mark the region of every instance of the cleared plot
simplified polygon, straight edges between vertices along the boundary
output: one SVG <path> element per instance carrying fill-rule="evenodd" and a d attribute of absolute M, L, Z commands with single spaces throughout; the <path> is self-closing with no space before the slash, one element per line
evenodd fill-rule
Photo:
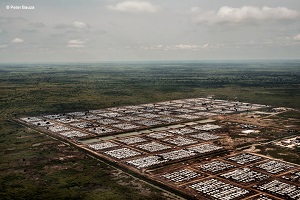
<path fill-rule="evenodd" d="M 160 154 L 158 155 L 160 156 L 165 160 L 176 160 L 189 157 L 196 155 L 196 153 L 190 151 L 184 150 L 176 150 L 172 151 Z"/>
<path fill-rule="evenodd" d="M 89 113 L 98 114 L 107 112 L 107 110 L 99 109 L 95 110 L 90 110 Z"/>
<path fill-rule="evenodd" d="M 174 172 L 161 175 L 164 178 L 169 180 L 170 181 L 177 183 L 183 182 L 187 182 L 194 179 L 198 177 L 201 177 L 201 174 L 198 173 L 189 169 L 182 169 L 184 170 L 174 171 Z"/>
<path fill-rule="evenodd" d="M 42 121 L 43 119 L 39 117 L 26 117 L 24 118 L 20 118 L 20 120 L 27 122 L 33 122 L 38 121 Z"/>
<path fill-rule="evenodd" d="M 221 172 L 232 168 L 234 168 L 237 166 L 228 163 L 216 160 L 217 161 L 213 161 L 199 166 L 200 169 L 206 172 L 215 173 Z"/>
<path fill-rule="evenodd" d="M 146 156 L 148 157 L 144 157 L 132 160 L 126 162 L 127 164 L 132 165 L 137 168 L 138 168 L 138 169 L 151 167 L 159 164 L 167 162 L 168 161 L 164 160 L 159 156 Z"/>
<path fill-rule="evenodd" d="M 220 136 L 208 133 L 199 133 L 195 134 L 189 136 L 197 139 L 200 139 L 206 141 L 213 140 L 221 138 Z"/>
<path fill-rule="evenodd" d="M 141 155 L 141 153 L 128 148 L 119 148 L 121 149 L 117 149 L 103 152 L 105 153 L 105 154 L 118 159 L 123 159 L 132 157 L 136 156 Z"/>
<path fill-rule="evenodd" d="M 285 198 L 286 199 L 299 200 L 300 198 L 300 188 L 294 185 L 282 182 L 277 180 L 273 180 L 273 181 L 263 184 L 255 188 L 262 191 L 267 192 L 274 195 L 279 195 Z"/>
<path fill-rule="evenodd" d="M 229 200 L 238 198 L 240 199 L 249 195 L 250 191 L 246 190 L 230 184 L 226 183 L 223 182 L 216 179 L 208 179 L 210 180 L 201 181 L 190 185 L 189 187 L 197 191 L 210 197 L 211 198 L 223 200 Z"/>
<path fill-rule="evenodd" d="M 223 147 L 218 146 L 211 144 L 210 144 L 204 143 L 206 144 L 202 144 L 188 148 L 189 151 L 196 152 L 200 154 L 208 153 L 211 152 L 219 150 L 223 148 Z"/>
<path fill-rule="evenodd" d="M 124 143 L 128 145 L 137 143 L 146 142 L 147 140 L 143 138 L 139 137 L 129 137 L 131 138 L 127 138 L 116 140 L 123 143 Z"/>
<path fill-rule="evenodd" d="M 128 110 L 135 111 L 142 109 L 144 108 L 140 105 L 134 105 L 132 106 L 125 106 L 121 108 Z"/>
<path fill-rule="evenodd" d="M 53 126 L 50 126 L 49 129 L 50 131 L 55 132 L 59 132 L 71 130 L 71 129 L 65 126 L 57 125 Z"/>
<path fill-rule="evenodd" d="M 70 112 L 72 113 L 67 113 L 67 115 L 79 117 L 77 116 L 83 116 L 87 113 L 83 112 Z"/>
<path fill-rule="evenodd" d="M 156 133 L 151 133 L 146 136 L 154 139 L 163 139 L 167 137 L 172 137 L 173 135 L 173 134 L 165 132 L 160 132 Z"/>
<path fill-rule="evenodd" d="M 221 126 L 212 124 L 207 124 L 203 125 L 200 125 L 192 127 L 197 130 L 206 131 L 208 131 L 223 128 Z"/>
<path fill-rule="evenodd" d="M 163 140 L 165 142 L 170 143 L 168 144 L 173 144 L 177 146 L 182 146 L 194 144 L 199 142 L 198 141 L 186 138 L 185 137 L 179 136 L 180 137 L 171 138 Z"/>
<path fill-rule="evenodd" d="M 251 154 L 245 153 L 241 153 L 243 154 L 240 154 L 227 158 L 227 160 L 235 162 L 235 163 L 243 165 L 259 161 L 260 160 L 262 160 L 262 157 Z"/>
<path fill-rule="evenodd" d="M 152 143 L 148 143 L 135 146 L 140 149 L 144 150 L 148 152 L 156 152 L 172 148 L 169 146 L 165 145 L 155 142 L 150 142 Z"/>
<path fill-rule="evenodd" d="M 261 169 L 267 172 L 274 174 L 276 174 L 287 171 L 288 170 L 294 168 L 294 166 L 286 163 L 274 160 L 273 160 L 263 163 L 260 164 L 256 166 L 256 167 Z"/>
<path fill-rule="evenodd" d="M 270 177 L 269 176 L 265 174 L 251 170 L 250 168 L 240 168 L 242 169 L 237 169 L 233 171 L 231 171 L 221 175 L 220 176 L 230 180 L 232 180 L 239 183 L 250 183 L 258 181 L 261 181 L 266 179 Z"/>
<path fill-rule="evenodd" d="M 216 113 L 204 112 L 197 112 L 193 114 L 196 115 L 200 117 L 207 117 L 216 116 L 217 114 Z"/>
<path fill-rule="evenodd" d="M 70 131 L 68 132 L 60 132 L 59 134 L 65 137 L 70 138 L 76 138 L 85 137 L 89 135 L 89 134 L 84 133 L 79 131 Z"/>
<path fill-rule="evenodd" d="M 180 128 L 176 129 L 168 130 L 170 132 L 176 134 L 183 135 L 195 132 L 195 130 L 188 128 Z"/>
<path fill-rule="evenodd" d="M 117 147 L 118 145 L 114 143 L 110 142 L 103 142 L 99 143 L 96 143 L 88 145 L 88 147 L 94 150 L 99 150 L 106 149 L 114 147 Z"/>

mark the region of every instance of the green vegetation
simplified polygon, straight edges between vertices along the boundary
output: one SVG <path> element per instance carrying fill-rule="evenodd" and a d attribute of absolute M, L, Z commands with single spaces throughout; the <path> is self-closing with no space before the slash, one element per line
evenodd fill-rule
<path fill-rule="evenodd" d="M 1 133 L 0 138 L 0 144 L 2 150 L 0 154 L 1 158 L 0 166 L 1 170 L 0 177 L 0 191 L 1 199 L 98 199 L 161 199 L 161 192 L 132 177 L 89 157 L 70 146 L 63 144 L 44 135 L 42 135 L 32 130 L 9 121 L 1 121 L 0 128 Z"/>
<path fill-rule="evenodd" d="M 213 95 L 217 98 L 259 103 L 271 105 L 299 108 L 300 82 L 300 63 L 231 63 L 226 64 L 216 63 L 146 63 L 142 64 L 106 64 L 72 65 L 43 65 L 17 66 L 0 65 L 1 97 L 0 105 L 6 117 L 25 114 L 54 113 L 81 110 L 95 109 L 99 108 L 168 100 L 175 99 Z"/>
<path fill-rule="evenodd" d="M 289 162 L 293 163 L 300 164 L 300 148 L 298 147 L 294 149 L 285 148 L 281 147 L 272 144 L 268 144 L 264 145 L 259 145 L 255 147 L 261 151 L 258 153 L 269 156 Z"/>
<path fill-rule="evenodd" d="M 48 65 L 0 65 L 0 145 L 1 151 L 0 156 L 0 191 L 1 199 L 157 199 L 161 199 L 162 192 L 155 189 L 123 173 L 116 175 L 116 170 L 102 163 L 87 157 L 75 149 L 25 127 L 16 124 L 7 120 L 25 115 L 34 115 L 86 110 L 125 105 L 130 105 L 184 98 L 201 97 L 212 95 L 216 98 L 299 108 L 300 82 L 300 63 L 238 63 L 141 63 L 114 64 Z"/>

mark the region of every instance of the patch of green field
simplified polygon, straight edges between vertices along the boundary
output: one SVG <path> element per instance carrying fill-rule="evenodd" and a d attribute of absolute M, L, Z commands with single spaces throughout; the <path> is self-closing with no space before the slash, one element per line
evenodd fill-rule
<path fill-rule="evenodd" d="M 289 162 L 293 163 L 300 164 L 300 148 L 291 149 L 287 148 L 285 148 L 270 144 L 265 144 L 267 145 L 259 145 L 255 147 L 260 150 L 259 154 L 261 154 L 269 156 Z"/>
<path fill-rule="evenodd" d="M 278 116 L 284 118 L 289 118 L 300 119 L 300 112 L 292 111 L 286 111 L 288 112 L 284 112 L 277 115 Z"/>

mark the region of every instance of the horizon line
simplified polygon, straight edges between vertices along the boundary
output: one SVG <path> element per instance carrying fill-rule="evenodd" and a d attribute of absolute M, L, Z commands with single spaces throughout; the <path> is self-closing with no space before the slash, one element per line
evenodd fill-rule
<path fill-rule="evenodd" d="M 180 62 L 178 63 L 191 62 L 241 62 L 278 62 L 282 61 L 289 62 L 300 62 L 300 59 L 290 59 L 285 59 L 236 59 L 218 59 L 214 60 L 210 59 L 204 60 L 157 60 L 118 60 L 112 61 L 114 60 L 100 61 L 51 61 L 39 62 L 41 61 L 35 62 L 30 61 L 10 62 L 0 62 L 0 66 L 2 64 L 91 64 L 112 63 L 173 63 Z"/>

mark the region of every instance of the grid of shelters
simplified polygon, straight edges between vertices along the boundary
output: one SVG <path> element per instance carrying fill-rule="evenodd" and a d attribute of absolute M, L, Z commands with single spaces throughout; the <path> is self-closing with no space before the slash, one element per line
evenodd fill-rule
<path fill-rule="evenodd" d="M 155 133 L 151 133 L 146 136 L 154 139 L 163 139 L 168 137 L 172 137 L 173 135 L 173 134 L 165 132 L 153 132 Z"/>
<path fill-rule="evenodd" d="M 177 160 L 185 158 L 188 158 L 196 155 L 196 153 L 194 153 L 194 152 L 182 149 L 178 150 L 175 150 L 168 152 L 160 154 L 158 155 L 165 160 Z"/>
<path fill-rule="evenodd" d="M 227 183 L 225 183 L 219 180 L 213 178 L 211 179 L 191 184 L 189 187 L 211 198 L 223 200 L 227 200 L 236 199 L 238 198 L 241 199 L 245 197 L 250 194 L 250 191 Z"/>
<path fill-rule="evenodd" d="M 81 132 L 82 131 L 78 131 L 74 130 L 74 131 L 61 132 L 57 134 L 59 134 L 63 136 L 63 137 L 72 138 L 80 138 L 89 136 L 89 134 Z"/>
<path fill-rule="evenodd" d="M 144 142 L 148 141 L 147 140 L 143 138 L 139 137 L 129 137 L 127 138 L 123 138 L 116 141 L 118 141 L 122 143 L 124 143 L 128 145 L 133 144 Z"/>
<path fill-rule="evenodd" d="M 99 135 L 106 135 L 110 133 L 116 132 L 115 130 L 110 128 L 104 127 L 96 127 L 88 129 L 89 132 L 95 133 Z"/>
<path fill-rule="evenodd" d="M 258 165 L 256 165 L 256 167 L 261 169 L 267 172 L 272 174 L 276 174 L 287 171 L 288 170 L 294 168 L 294 165 L 289 164 L 282 162 L 274 160 L 270 160 L 270 161 L 265 162 Z"/>
<path fill-rule="evenodd" d="M 239 164 L 243 165 L 251 163 L 256 162 L 262 159 L 262 157 L 255 155 L 247 153 L 243 153 L 241 154 L 240 154 L 227 158 L 228 160 L 236 163 Z"/>
<path fill-rule="evenodd" d="M 66 124 L 71 130 L 75 130 L 72 128 L 80 128 L 86 131 L 100 135 L 107 135 L 119 133 L 133 129 L 142 129 L 146 127 L 152 127 L 161 126 L 167 124 L 183 122 L 187 120 L 192 120 L 206 116 L 209 114 L 219 114 L 210 112 L 207 108 L 214 110 L 221 109 L 224 111 L 231 110 L 230 107 L 236 107 L 246 108 L 249 110 L 255 110 L 259 108 L 266 107 L 265 105 L 251 104 L 246 103 L 217 100 L 206 98 L 195 98 L 191 99 L 186 99 L 162 102 L 145 104 L 140 105 L 119 107 L 78 112 L 73 112 L 60 114 L 46 115 L 38 117 L 23 117 L 19 119 L 31 125 L 42 127 L 48 127 L 58 123 Z M 205 125 L 199 129 L 209 130 L 217 128 L 216 125 Z M 202 112 L 202 116 L 198 114 Z M 200 128 L 196 126 L 195 129 Z"/>
<path fill-rule="evenodd" d="M 243 183 L 243 184 L 255 182 L 264 180 L 268 178 L 269 178 L 269 176 L 265 174 L 251 170 L 252 169 L 245 167 L 247 168 L 243 168 L 237 169 L 233 171 L 228 172 L 221 175 L 220 176 L 224 178 L 232 180 L 239 183 Z"/>
<path fill-rule="evenodd" d="M 135 167 L 138 169 L 146 168 L 150 167 L 167 162 L 168 161 L 161 158 L 163 157 L 159 156 L 145 156 L 147 157 L 143 157 L 127 161 L 126 162 L 126 163 Z"/>
<path fill-rule="evenodd" d="M 200 173 L 193 171 L 189 169 L 181 169 L 183 170 L 176 171 L 169 173 L 161 175 L 161 177 L 162 177 L 168 180 L 176 183 L 187 182 L 195 179 L 202 176 Z"/>
<path fill-rule="evenodd" d="M 96 152 L 106 159 L 117 161 L 122 165 L 126 164 L 137 169 L 146 169 L 164 164 L 175 164 L 176 162 L 184 160 L 188 162 L 192 158 L 205 154 L 210 155 L 215 152 L 219 152 L 223 147 L 208 143 L 198 143 L 200 142 L 218 139 L 221 137 L 210 132 L 223 127 L 207 122 L 190 122 L 193 120 L 209 116 L 233 112 L 232 107 L 244 109 L 256 109 L 264 107 L 263 105 L 252 106 L 251 104 L 247 105 L 241 103 L 203 98 L 194 98 L 134 106 L 128 106 L 62 114 L 51 115 L 47 115 L 39 117 L 33 117 L 21 118 L 21 120 L 29 124 L 33 124 L 54 134 L 73 139 L 91 136 L 104 136 L 121 133 L 125 133 L 123 135 L 95 138 L 89 140 L 94 143 L 83 143 L 83 145 Z M 233 164 L 218 161 L 214 161 L 200 166 L 200 170 L 205 171 L 198 174 L 199 168 L 189 169 L 179 169 L 170 173 L 163 173 L 162 177 L 176 183 L 188 182 L 193 180 L 202 178 L 206 170 L 210 173 L 220 173 L 235 167 Z M 210 197 L 221 199 L 228 199 L 241 198 L 248 194 L 249 191 L 215 179 L 211 179 L 214 188 L 207 189 L 205 185 L 206 181 L 194 183 L 190 187 Z M 238 163 L 249 163 L 259 160 L 256 155 L 248 154 L 243 154 L 243 156 L 235 158 L 232 157 L 231 161 Z M 246 174 L 245 169 L 240 169 L 243 173 L 238 178 L 237 173 L 241 172 L 236 170 L 232 174 L 226 173 L 221 176 L 234 180 L 245 180 L 253 170 Z M 163 125 L 172 124 L 175 122 L 179 124 L 168 126 Z M 136 134 L 145 134 L 142 136 L 136 136 Z M 129 130 L 136 130 L 130 134 Z M 184 125 L 179 123 L 184 121 Z M 260 179 L 255 176 L 256 180 Z"/>
<path fill-rule="evenodd" d="M 204 125 L 198 125 L 193 127 L 194 129 L 204 131 L 209 131 L 222 128 L 221 126 L 213 124 L 206 124 Z"/>
<path fill-rule="evenodd" d="M 199 145 L 187 148 L 190 151 L 195 152 L 201 154 L 213 152 L 224 148 L 222 147 L 211 144 L 205 143 L 203 144 L 199 144 Z"/>
<path fill-rule="evenodd" d="M 191 139 L 186 138 L 181 136 L 177 136 L 179 137 L 175 137 L 162 140 L 164 141 L 164 142 L 178 146 L 182 146 L 194 144 L 198 143 L 198 141 Z"/>
<path fill-rule="evenodd" d="M 184 135 L 189 134 L 194 132 L 196 131 L 190 128 L 184 127 L 185 128 L 180 128 L 168 130 L 168 132 L 174 133 L 175 134 Z"/>
<path fill-rule="evenodd" d="M 127 148 L 118 148 L 120 149 L 109 150 L 111 151 L 106 151 L 104 152 L 105 154 L 118 159 L 123 159 L 132 157 L 136 156 L 141 155 L 141 153 L 131 149 Z"/>
<path fill-rule="evenodd" d="M 57 132 L 67 131 L 71 130 L 71 129 L 65 126 L 61 125 L 54 125 L 49 127 L 48 126 L 48 130 L 49 130 L 56 133 Z"/>
<path fill-rule="evenodd" d="M 171 147 L 157 142 L 149 142 L 151 143 L 147 143 L 135 146 L 138 148 L 148 152 L 156 152 L 168 149 L 172 148 Z"/>
<path fill-rule="evenodd" d="M 200 139 L 206 141 L 213 140 L 221 138 L 220 136 L 208 133 L 202 132 L 204 133 L 199 133 L 191 135 L 189 136 L 197 139 Z"/>
<path fill-rule="evenodd" d="M 101 150 L 115 147 L 120 146 L 112 142 L 107 141 L 109 142 L 106 142 L 95 143 L 88 145 L 89 148 L 95 150 Z"/>
<path fill-rule="evenodd" d="M 290 184 L 278 180 L 274 180 L 272 181 L 271 181 L 256 187 L 259 190 L 270 193 L 271 194 L 279 195 L 285 198 L 286 199 L 299 200 L 300 198 L 300 188 L 294 185 Z"/>
<path fill-rule="evenodd" d="M 213 173 L 218 173 L 223 171 L 228 170 L 232 168 L 235 168 L 236 166 L 229 163 L 223 162 L 224 161 L 215 160 L 201 165 L 198 167 L 203 171 Z"/>

